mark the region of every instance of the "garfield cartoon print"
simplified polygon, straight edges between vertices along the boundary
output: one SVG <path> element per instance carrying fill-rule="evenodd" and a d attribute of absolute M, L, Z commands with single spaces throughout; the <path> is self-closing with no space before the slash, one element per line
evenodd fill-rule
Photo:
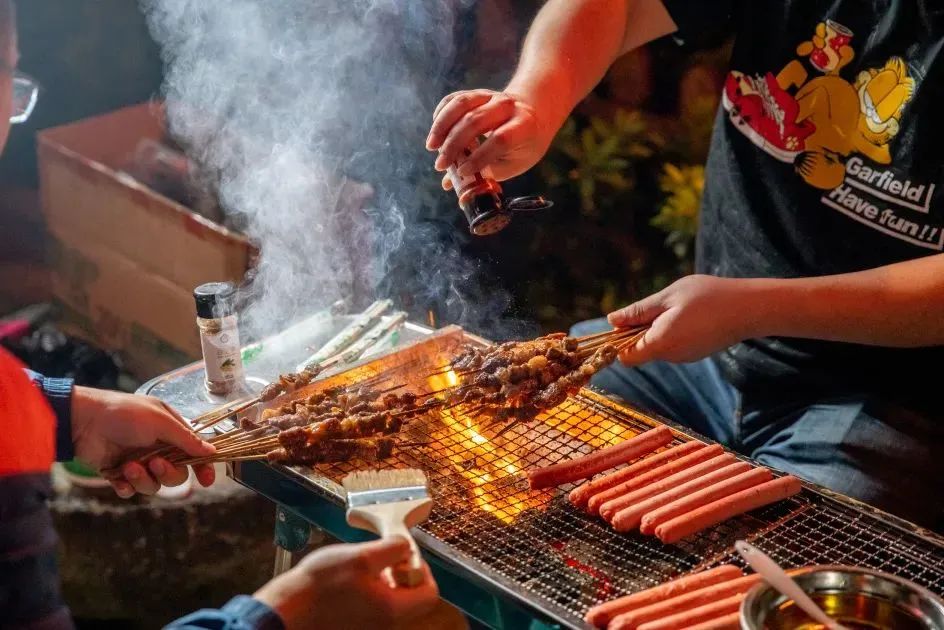
<path fill-rule="evenodd" d="M 828 20 L 818 24 L 811 39 L 800 43 L 795 52 L 801 59 L 791 60 L 779 73 L 753 76 L 734 70 L 728 75 L 723 94 L 723 105 L 733 125 L 756 145 L 778 160 L 793 164 L 799 176 L 808 184 L 821 190 L 832 190 L 843 183 L 846 172 L 846 161 L 853 154 L 860 154 L 879 164 L 891 164 L 889 144 L 898 132 L 902 112 L 914 93 L 915 85 L 904 60 L 892 56 L 882 67 L 863 69 L 851 83 L 839 74 L 856 57 L 852 45 L 853 33 L 841 24 Z"/>

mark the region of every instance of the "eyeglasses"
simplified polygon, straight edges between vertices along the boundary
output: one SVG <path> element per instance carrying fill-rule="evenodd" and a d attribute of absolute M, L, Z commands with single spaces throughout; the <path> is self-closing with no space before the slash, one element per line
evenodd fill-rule
<path fill-rule="evenodd" d="M 37 102 L 40 90 L 38 82 L 30 76 L 17 71 L 13 73 L 13 106 L 10 121 L 11 124 L 17 124 L 25 122 L 30 116 Z"/>

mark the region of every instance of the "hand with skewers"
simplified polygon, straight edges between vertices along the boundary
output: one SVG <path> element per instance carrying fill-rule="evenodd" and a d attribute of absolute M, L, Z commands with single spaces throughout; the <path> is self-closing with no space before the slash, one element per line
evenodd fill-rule
<path fill-rule="evenodd" d="M 746 339 L 770 335 L 771 331 L 763 328 L 765 317 L 760 316 L 772 306 L 780 312 L 785 310 L 779 301 L 768 300 L 769 294 L 757 290 L 750 280 L 735 279 L 696 274 L 683 277 L 662 290 L 609 314 L 608 320 L 611 325 L 618 327 L 646 326 L 648 330 L 637 342 L 625 348 L 620 355 L 620 360 L 624 365 L 633 366 L 657 360 L 675 363 L 686 363 L 704 358 Z"/>
<path fill-rule="evenodd" d="M 124 499 L 137 493 L 147 495 L 155 494 L 162 486 L 176 486 L 185 482 L 188 476 L 186 467 L 174 465 L 162 456 L 143 461 L 127 456 L 137 448 L 148 447 L 160 441 L 194 457 L 201 457 L 213 454 L 214 448 L 194 434 L 183 419 L 170 407 L 156 398 L 76 386 L 73 392 L 71 410 L 71 423 L 73 443 L 76 458 L 95 469 L 108 469 L 124 461 L 108 478 L 116 493 Z M 214 482 L 214 471 L 211 465 L 194 465 L 196 479 L 205 487 Z"/>

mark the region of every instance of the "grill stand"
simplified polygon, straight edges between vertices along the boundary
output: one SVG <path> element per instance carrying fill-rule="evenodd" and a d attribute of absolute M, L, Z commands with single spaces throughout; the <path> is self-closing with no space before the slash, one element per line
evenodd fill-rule
<path fill-rule="evenodd" d="M 280 575 L 290 569 L 294 563 L 294 554 L 302 552 L 310 544 L 313 533 L 312 525 L 283 506 L 277 503 L 276 510 L 274 544 L 275 542 L 275 556 L 273 577 Z"/>

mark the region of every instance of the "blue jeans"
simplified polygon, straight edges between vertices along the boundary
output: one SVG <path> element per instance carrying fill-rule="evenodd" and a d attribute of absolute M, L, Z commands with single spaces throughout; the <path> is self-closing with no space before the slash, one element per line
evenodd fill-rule
<path fill-rule="evenodd" d="M 599 372 L 590 384 L 654 414 L 659 414 L 723 444 L 767 466 L 790 473 L 932 529 L 944 530 L 944 417 L 928 417 L 880 399 L 868 393 L 832 398 L 804 399 L 803 392 L 784 391 L 745 395 L 726 381 L 713 360 L 707 359 L 682 365 L 655 361 L 632 369 L 618 364 Z M 609 329 L 607 322 L 603 319 L 578 323 L 570 332 L 574 335 L 586 335 Z"/>

